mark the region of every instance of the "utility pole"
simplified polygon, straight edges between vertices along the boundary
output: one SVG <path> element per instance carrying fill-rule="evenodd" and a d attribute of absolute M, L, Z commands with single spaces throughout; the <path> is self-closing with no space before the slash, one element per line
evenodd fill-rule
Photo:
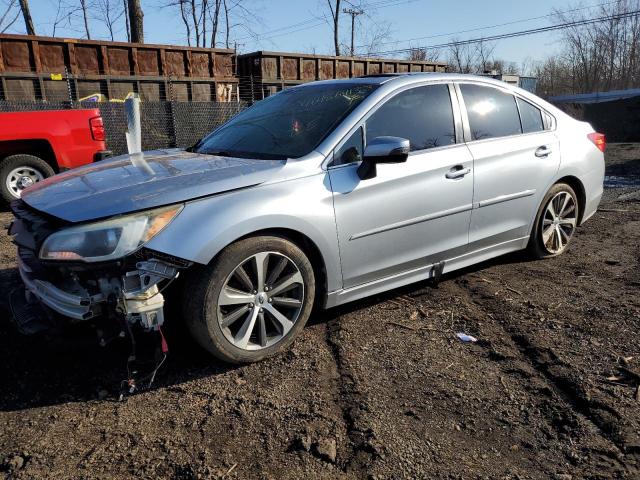
<path fill-rule="evenodd" d="M 351 41 L 350 56 L 354 57 L 354 38 L 355 22 L 355 18 L 360 15 L 364 14 L 364 11 L 361 9 L 352 9 L 354 8 L 347 9 L 343 9 L 343 13 L 351 15 Z"/>

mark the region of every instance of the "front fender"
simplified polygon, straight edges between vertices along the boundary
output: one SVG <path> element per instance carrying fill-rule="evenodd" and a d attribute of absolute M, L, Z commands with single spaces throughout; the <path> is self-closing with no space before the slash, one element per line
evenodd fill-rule
<path fill-rule="evenodd" d="M 326 269 L 328 290 L 332 291 L 342 287 L 342 280 L 332 195 L 327 174 L 323 172 L 308 177 L 257 186 L 189 202 L 173 222 L 147 244 L 148 248 L 206 265 L 225 247 L 240 238 L 261 230 L 278 228 L 293 230 L 309 238 L 317 247 L 323 258 Z"/>

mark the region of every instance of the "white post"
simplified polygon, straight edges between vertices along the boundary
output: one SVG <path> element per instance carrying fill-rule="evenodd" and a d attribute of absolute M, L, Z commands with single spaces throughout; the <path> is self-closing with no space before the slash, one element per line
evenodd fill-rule
<path fill-rule="evenodd" d="M 127 128 L 126 137 L 128 150 L 129 154 L 139 153 L 142 151 L 141 144 L 141 133 L 140 110 L 140 99 L 137 93 L 134 96 L 125 100 L 125 109 L 127 117 Z"/>

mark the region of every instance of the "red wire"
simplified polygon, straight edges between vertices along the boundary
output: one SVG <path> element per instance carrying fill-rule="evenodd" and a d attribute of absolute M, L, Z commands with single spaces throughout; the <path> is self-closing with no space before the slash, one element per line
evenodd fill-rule
<path fill-rule="evenodd" d="M 161 338 L 161 348 L 163 353 L 166 354 L 168 353 L 169 349 L 168 350 L 168 345 L 165 338 L 163 333 L 160 327 L 159 326 L 158 330 L 160 334 Z"/>

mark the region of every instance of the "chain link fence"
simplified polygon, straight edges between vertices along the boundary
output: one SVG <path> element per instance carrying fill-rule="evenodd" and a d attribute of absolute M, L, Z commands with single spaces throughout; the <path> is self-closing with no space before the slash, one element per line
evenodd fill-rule
<path fill-rule="evenodd" d="M 162 148 L 185 147 L 192 145 L 201 138 L 248 106 L 246 102 L 189 102 L 162 101 L 158 102 L 141 102 L 141 113 L 142 150 L 150 150 Z M 32 101 L 12 101 L 2 100 L 0 104 L 0 112 L 51 110 L 62 110 L 74 108 L 99 108 L 104 123 L 107 139 L 107 148 L 117 155 L 127 152 L 126 136 L 127 122 L 124 103 L 108 102 L 54 102 Z"/>

